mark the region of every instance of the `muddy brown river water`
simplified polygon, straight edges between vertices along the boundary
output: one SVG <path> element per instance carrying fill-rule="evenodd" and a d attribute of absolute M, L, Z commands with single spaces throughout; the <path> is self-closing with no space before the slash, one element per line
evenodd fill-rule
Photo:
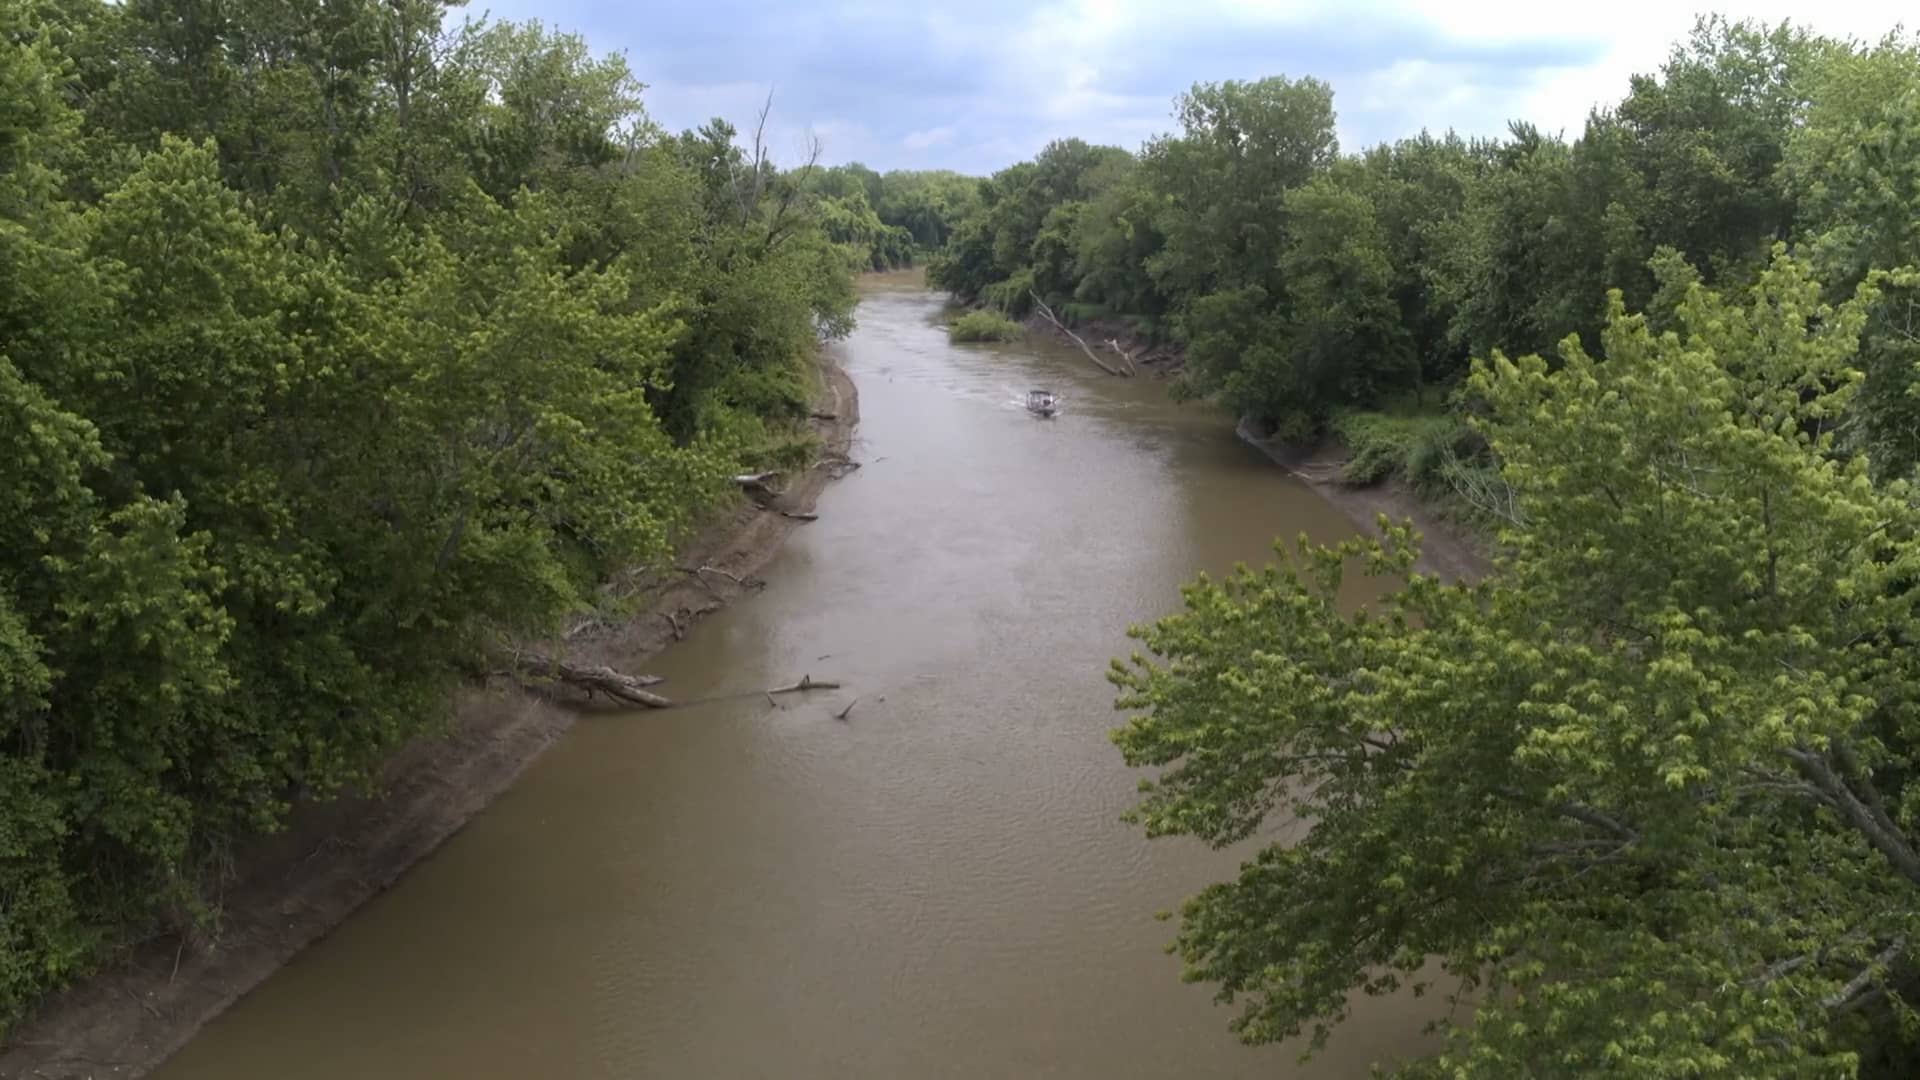
<path fill-rule="evenodd" d="M 861 392 L 860 471 L 822 496 L 819 521 L 798 531 L 766 573 L 768 588 L 713 617 L 651 666 L 689 706 L 665 713 L 589 716 L 441 851 L 230 1010 L 155 1075 L 167 1080 L 339 1080 L 343 1078 L 1356 1077 L 1375 1059 L 1418 1049 L 1433 1002 L 1364 999 L 1324 1055 L 1301 1067 L 1296 1046 L 1250 1049 L 1234 1041 L 1208 987 L 1182 984 L 1158 911 L 1234 869 L 1239 857 L 1186 840 L 1151 841 L 1119 820 L 1138 782 L 1106 737 L 1118 720 L 1104 667 L 1130 647 L 1125 628 L 1176 608 L 1179 586 L 1201 571 L 1268 559 L 1275 536 L 1336 540 L 1353 532 L 1341 513 L 1235 439 L 1230 421 L 1209 407 L 1169 403 L 1163 382 L 1105 377 L 1069 347 L 950 345 L 937 321 L 942 300 L 908 279 L 869 282 L 857 332 L 837 350 Z M 808 673 L 846 686 L 770 703 L 760 692 Z M 1061 417 L 1041 421 L 1021 408 L 1029 386 L 1051 386 L 1065 399 Z"/>

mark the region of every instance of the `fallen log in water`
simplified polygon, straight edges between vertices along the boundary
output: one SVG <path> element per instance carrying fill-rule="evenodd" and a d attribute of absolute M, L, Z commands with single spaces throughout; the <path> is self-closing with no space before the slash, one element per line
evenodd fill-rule
<path fill-rule="evenodd" d="M 599 692 L 616 701 L 649 708 L 670 708 L 673 702 L 644 688 L 662 682 L 657 676 L 627 674 L 605 666 L 581 666 L 535 653 L 517 652 L 509 658 L 510 670 L 516 674 L 576 686 L 591 694 Z"/>
<path fill-rule="evenodd" d="M 1093 363 L 1109 374 L 1118 377 L 1128 377 L 1128 372 L 1115 368 L 1104 361 L 1088 346 L 1086 342 L 1059 320 L 1036 292 L 1030 291 L 1030 295 L 1044 318 L 1073 341 Z"/>

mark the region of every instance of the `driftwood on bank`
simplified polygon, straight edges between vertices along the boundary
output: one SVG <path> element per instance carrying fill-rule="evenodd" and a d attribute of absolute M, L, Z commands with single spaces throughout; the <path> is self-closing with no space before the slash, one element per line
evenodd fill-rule
<path fill-rule="evenodd" d="M 529 676 L 537 679 L 561 682 L 587 691 L 589 695 L 598 692 L 615 701 L 655 709 L 671 707 L 672 701 L 645 688 L 663 681 L 655 676 L 626 674 L 605 666 L 584 666 L 534 653 L 516 652 L 510 658 L 510 669 L 517 675 Z"/>
<path fill-rule="evenodd" d="M 1138 367 L 1131 352 L 1124 348 L 1117 339 L 1109 338 L 1106 343 L 1108 347 L 1125 361 L 1129 374 L 1138 375 Z"/>
<path fill-rule="evenodd" d="M 1103 360 L 1088 346 L 1086 342 L 1061 322 L 1037 293 L 1030 291 L 1030 295 L 1043 317 L 1073 341 L 1093 363 L 1109 374 L 1118 377 L 1126 377 L 1129 373 L 1114 367 Z"/>
<path fill-rule="evenodd" d="M 766 692 L 770 695 L 824 689 L 839 689 L 841 685 L 837 682 L 822 680 L 813 680 L 810 675 L 803 675 L 798 682 L 785 686 L 773 688 Z"/>
<path fill-rule="evenodd" d="M 813 467 L 825 470 L 832 479 L 838 480 L 861 468 L 862 463 L 851 460 L 847 455 L 835 452 L 827 452 L 815 461 Z"/>
<path fill-rule="evenodd" d="M 759 494 L 771 496 L 777 494 L 768 485 L 782 474 L 776 470 L 758 473 L 737 475 L 733 477 L 733 482 L 748 494 Z"/>
<path fill-rule="evenodd" d="M 719 594 L 706 580 L 705 575 L 711 574 L 724 578 L 743 590 L 756 590 L 764 588 L 767 584 L 764 580 L 750 577 L 744 578 L 723 569 L 704 564 L 697 567 L 677 566 L 674 569 L 681 573 L 691 576 L 711 593 Z"/>

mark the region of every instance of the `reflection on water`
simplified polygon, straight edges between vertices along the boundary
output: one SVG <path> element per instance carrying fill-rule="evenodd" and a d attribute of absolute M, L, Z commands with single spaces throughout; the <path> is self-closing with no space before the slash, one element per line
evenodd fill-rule
<path fill-rule="evenodd" d="M 1377 1055 L 1415 1048 L 1425 1012 L 1406 999 L 1360 1001 L 1352 1028 L 1309 1068 L 1296 1065 L 1297 1048 L 1242 1048 L 1206 988 L 1183 985 L 1156 913 L 1235 868 L 1237 857 L 1185 841 L 1149 841 L 1118 820 L 1137 783 L 1105 736 L 1117 720 L 1103 675 L 1108 657 L 1130 651 L 1126 627 L 1170 610 L 1195 572 L 1266 560 L 1275 536 L 1334 540 L 1351 532 L 1342 516 L 1239 442 L 1216 411 L 1168 403 L 1162 383 L 1106 377 L 1068 346 L 951 346 L 937 323 L 940 300 L 920 287 L 885 281 L 869 288 L 857 333 L 838 352 L 862 392 L 861 471 L 834 487 L 766 574 L 771 587 L 714 618 L 652 665 L 688 709 L 586 719 L 506 796 L 430 860 L 223 1017 L 158 1074 L 170 1080 L 420 1077 L 1354 1077 Z M 757 691 L 811 673 L 844 681 L 846 689 L 769 703 Z M 1032 385 L 1062 393 L 1064 414 L 1042 421 L 1021 407 Z"/>

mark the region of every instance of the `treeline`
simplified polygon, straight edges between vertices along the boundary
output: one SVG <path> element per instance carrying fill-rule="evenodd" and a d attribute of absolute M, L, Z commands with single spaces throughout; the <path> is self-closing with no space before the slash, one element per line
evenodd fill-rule
<path fill-rule="evenodd" d="M 852 279 L 830 206 L 719 123 L 673 136 L 648 121 L 626 64 L 536 24 L 450 23 L 438 0 L 225 0 L 30 0 L 0 4 L 0 1024 L 155 920 L 183 927 L 209 915 L 200 888 L 223 870 L 234 838 L 276 825 L 293 802 L 361 781 L 398 742 L 444 722 L 454 674 L 501 637 L 548 632 L 563 614 L 595 603 L 608 575 L 658 561 L 740 468 L 801 452 L 816 341 L 851 327 Z"/>
<path fill-rule="evenodd" d="M 1907 109 L 1920 87 L 1920 58 L 1906 38 L 1862 47 L 1779 27 L 1705 20 L 1656 74 L 1636 77 L 1622 102 L 1596 111 L 1572 141 L 1518 122 L 1497 141 L 1425 134 L 1346 155 L 1338 151 L 1332 88 L 1312 78 L 1198 84 L 1178 102 L 1179 132 L 1150 141 L 1138 154 L 1068 139 L 982 182 L 980 212 L 961 221 L 930 278 L 960 296 L 1022 314 L 1035 294 L 1076 317 L 1125 320 L 1140 334 L 1184 345 L 1189 386 L 1289 437 L 1309 436 L 1335 412 L 1458 384 L 1472 356 L 1550 352 L 1570 333 L 1595 342 L 1612 288 L 1635 310 L 1668 307 L 1681 261 L 1710 286 L 1736 288 L 1755 280 L 1777 242 L 1806 259 L 1833 298 L 1849 295 L 1871 268 L 1903 265 L 1920 257 L 1915 221 L 1917 155 Z M 1863 396 L 1859 437 L 1906 463 L 1916 457 L 1906 366 L 1875 360 L 1870 373 L 1893 383 Z M 1894 346 L 1895 335 L 1870 331 L 1869 354 Z"/>
<path fill-rule="evenodd" d="M 945 248 L 955 223 L 973 213 L 980 202 L 978 181 L 950 171 L 891 171 L 883 175 L 857 162 L 818 171 L 809 187 L 819 195 L 822 226 L 835 242 L 845 245 L 851 262 L 859 269 L 881 271 L 913 266 L 924 256 Z"/>

